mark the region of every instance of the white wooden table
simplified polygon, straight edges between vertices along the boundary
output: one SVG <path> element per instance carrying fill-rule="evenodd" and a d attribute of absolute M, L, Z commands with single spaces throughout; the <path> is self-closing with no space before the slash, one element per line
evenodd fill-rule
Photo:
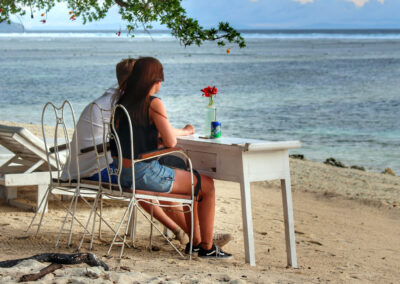
<path fill-rule="evenodd" d="M 296 245 L 295 239 L 290 174 L 288 149 L 300 148 L 302 144 L 298 141 L 281 141 L 277 142 L 248 139 L 234 138 L 224 137 L 216 139 L 208 139 L 200 138 L 198 135 L 178 137 L 178 146 L 184 149 L 192 159 L 193 167 L 201 173 L 217 179 L 236 182 L 240 183 L 241 194 L 242 216 L 244 240 L 245 252 L 245 259 L 251 266 L 255 266 L 255 258 L 253 228 L 251 205 L 250 182 L 280 179 L 281 184 L 284 218 L 287 257 L 288 265 L 297 269 Z"/>

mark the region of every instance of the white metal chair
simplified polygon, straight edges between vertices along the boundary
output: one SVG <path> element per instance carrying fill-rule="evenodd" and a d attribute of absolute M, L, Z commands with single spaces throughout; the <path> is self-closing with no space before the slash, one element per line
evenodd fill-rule
<path fill-rule="evenodd" d="M 99 179 L 98 181 L 88 180 L 82 179 L 88 184 L 95 186 L 96 192 L 96 197 L 91 211 L 85 227 L 85 231 L 81 240 L 78 250 L 82 247 L 85 236 L 88 235 L 91 237 L 89 250 L 91 250 L 93 246 L 94 232 L 95 231 L 96 217 L 99 216 L 99 239 L 102 239 L 102 223 L 103 221 L 114 234 L 117 233 L 102 215 L 103 201 L 104 196 L 106 199 L 113 198 L 127 202 L 130 200 L 125 197 L 113 197 L 112 195 L 106 196 L 103 193 L 103 187 L 107 184 L 104 180 L 103 182 L 101 173 L 104 168 L 108 169 L 111 162 L 111 157 L 109 151 L 108 135 L 110 122 L 110 118 L 112 113 L 112 109 L 103 109 L 96 103 L 92 103 L 89 108 L 90 116 L 92 147 L 81 149 L 81 154 L 85 154 L 91 152 L 95 155 Z M 89 233 L 89 225 L 93 215 L 92 228 Z M 88 133 L 84 134 L 88 136 Z"/>
<path fill-rule="evenodd" d="M 130 232 L 133 247 L 136 236 L 136 224 L 137 210 L 151 223 L 150 244 L 151 248 L 152 236 L 152 228 L 154 227 L 183 258 L 183 255 L 162 231 L 158 227 L 153 220 L 153 216 L 148 216 L 140 206 L 138 202 L 145 202 L 154 205 L 169 207 L 175 207 L 178 205 L 164 205 L 157 202 L 162 201 L 166 201 L 179 203 L 191 213 L 190 252 L 192 248 L 193 224 L 193 206 L 195 198 L 194 193 L 192 164 L 189 157 L 181 149 L 175 148 L 170 148 L 164 149 L 143 155 L 140 159 L 134 159 L 133 155 L 134 151 L 133 138 L 133 132 L 130 117 L 126 109 L 122 105 L 118 105 L 113 108 L 111 119 L 111 127 L 104 127 L 103 138 L 102 145 L 96 145 L 97 141 L 93 137 L 94 147 L 99 167 L 99 177 L 101 177 L 100 171 L 103 169 L 100 165 L 100 160 L 105 158 L 106 162 L 109 182 L 104 182 L 99 178 L 98 186 L 101 191 L 97 196 L 85 230 L 81 242 L 81 246 L 86 235 L 91 233 L 87 229 L 93 215 L 93 228 L 97 213 L 94 213 L 98 208 L 102 198 L 105 196 L 119 200 L 123 199 L 127 201 L 127 205 L 122 217 L 115 231 L 114 236 L 107 253 L 109 255 L 114 245 L 121 245 L 120 258 L 123 254 L 125 245 L 127 245 L 127 236 Z M 187 160 L 191 174 L 192 195 L 185 195 L 165 193 L 159 193 L 137 189 L 135 186 L 135 178 L 134 169 L 135 163 L 141 162 L 163 156 L 168 154 L 177 154 L 181 155 Z M 123 166 L 122 150 L 119 136 L 115 127 L 115 114 L 119 110 L 128 121 L 131 152 L 130 160 L 133 183 L 130 188 L 124 188 L 121 184 L 120 180 Z M 114 170 L 109 167 L 111 162 L 107 153 L 111 139 L 115 142 L 118 153 L 118 164 Z M 95 109 L 103 113 L 108 110 L 101 109 L 98 105 L 93 104 L 91 112 Z M 112 183 L 113 176 L 117 179 L 117 183 Z M 91 246 L 92 248 L 93 233 L 92 235 Z"/>
<path fill-rule="evenodd" d="M 78 199 L 81 197 L 90 207 L 92 206 L 85 197 L 90 197 L 95 198 L 96 194 L 91 189 L 96 188 L 95 186 L 81 183 L 79 172 L 79 156 L 71 157 L 71 146 L 69 130 L 74 130 L 76 136 L 75 128 L 76 124 L 74 111 L 70 102 L 65 100 L 59 108 L 50 102 L 46 103 L 42 112 L 42 129 L 48 163 L 49 167 L 50 179 L 49 185 L 40 203 L 39 208 L 44 207 L 39 219 L 38 223 L 34 223 L 38 216 L 38 212 L 35 213 L 26 231 L 28 233 L 33 226 L 37 226 L 36 236 L 41 228 L 44 214 L 47 210 L 49 196 L 57 194 L 73 196 L 68 207 L 64 207 L 66 212 L 55 246 L 57 247 L 63 232 L 66 231 L 69 233 L 68 238 L 68 246 L 71 242 L 74 222 L 75 220 L 81 227 L 85 228 L 82 222 L 75 216 Z M 45 129 L 45 123 L 49 109 L 54 114 L 55 128 L 52 147 L 49 146 L 50 138 L 47 137 Z M 62 179 L 62 173 L 65 167 L 69 167 L 70 163 L 75 163 L 78 170 L 78 176 L 73 178 L 68 174 L 68 179 Z M 65 229 L 68 218 L 71 218 L 69 228 Z M 77 140 L 75 138 L 76 148 L 78 149 Z M 55 163 L 50 163 L 50 161 L 55 161 Z M 68 120 L 68 111 L 70 117 Z M 55 169 L 50 166 L 54 165 Z"/>

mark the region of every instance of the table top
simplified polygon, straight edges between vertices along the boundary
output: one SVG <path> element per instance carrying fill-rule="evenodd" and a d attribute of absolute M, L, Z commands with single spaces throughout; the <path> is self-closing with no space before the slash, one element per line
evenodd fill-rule
<path fill-rule="evenodd" d="M 188 136 L 182 136 L 178 137 L 178 144 L 195 145 L 200 143 L 204 145 L 204 143 L 210 144 L 210 146 L 215 145 L 221 145 L 242 148 L 242 151 L 254 151 L 273 150 L 288 149 L 301 148 L 301 142 L 297 140 L 291 141 L 269 141 L 253 139 L 243 138 L 230 137 L 210 138 L 203 137 L 196 134 Z"/>

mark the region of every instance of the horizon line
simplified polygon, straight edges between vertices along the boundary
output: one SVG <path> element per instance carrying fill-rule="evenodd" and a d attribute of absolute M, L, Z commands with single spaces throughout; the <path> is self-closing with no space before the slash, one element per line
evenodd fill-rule
<path fill-rule="evenodd" d="M 375 32 L 398 33 L 400 32 L 400 28 L 335 28 L 329 27 L 331 28 L 255 28 L 237 29 L 238 32 L 245 33 L 252 33 L 256 32 L 269 33 L 274 33 L 278 32 L 283 33 L 302 32 L 307 33 L 311 32 L 318 33 L 318 32 L 325 33 L 335 33 L 340 32 L 344 33 L 365 32 Z M 114 33 L 117 31 L 114 29 L 57 29 L 30 29 L 24 28 L 24 31 L 14 31 L 11 33 L 56 33 L 60 32 L 79 33 L 85 32 L 92 33 Z M 156 33 L 170 33 L 172 30 L 164 29 L 154 29 L 146 30 L 140 29 L 142 30 L 137 30 L 133 33 L 149 33 L 147 34 Z M 118 30 L 123 33 L 127 33 L 126 29 Z M 8 31 L 0 31 L 0 33 L 8 33 Z"/>

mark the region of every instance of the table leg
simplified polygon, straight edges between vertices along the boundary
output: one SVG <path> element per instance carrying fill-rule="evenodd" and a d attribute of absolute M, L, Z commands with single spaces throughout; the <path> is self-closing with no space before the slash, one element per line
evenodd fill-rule
<path fill-rule="evenodd" d="M 293 268 L 297 268 L 297 263 L 296 248 L 294 227 L 294 223 L 293 210 L 291 190 L 290 173 L 289 173 L 286 179 L 281 179 L 281 183 L 282 197 L 284 218 L 285 232 L 287 259 L 288 266 L 290 266 Z"/>
<path fill-rule="evenodd" d="M 245 259 L 246 263 L 248 263 L 252 266 L 256 266 L 255 259 L 254 241 L 253 230 L 253 226 L 251 204 L 251 199 L 250 184 L 248 174 L 247 176 L 248 170 L 248 166 L 245 158 L 243 155 L 242 166 L 243 166 L 241 179 L 240 183 L 241 195 L 242 217 L 243 227 L 243 232 L 245 251 Z"/>
<path fill-rule="evenodd" d="M 17 197 L 17 188 L 13 187 L 5 187 L 5 192 L 7 203 L 9 200 L 16 199 Z"/>

